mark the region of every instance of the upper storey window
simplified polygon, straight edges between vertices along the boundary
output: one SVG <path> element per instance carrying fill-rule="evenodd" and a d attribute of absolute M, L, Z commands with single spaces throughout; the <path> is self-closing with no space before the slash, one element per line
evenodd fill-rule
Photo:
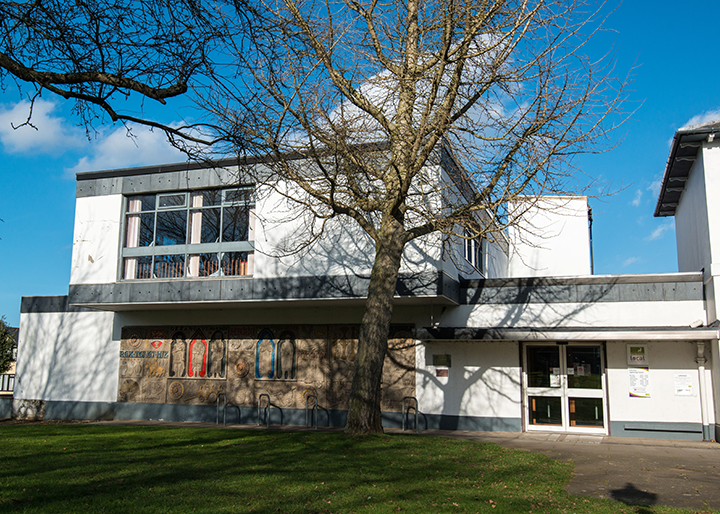
<path fill-rule="evenodd" d="M 471 233 L 466 230 L 465 232 L 464 247 L 464 254 L 466 261 L 470 264 L 480 273 L 484 275 L 485 271 L 484 266 L 483 237 L 472 237 Z"/>
<path fill-rule="evenodd" d="M 131 196 L 127 198 L 125 218 L 125 235 L 123 251 L 123 270 L 122 275 L 124 279 L 161 279 L 191 277 L 239 276 L 252 274 L 253 254 L 253 216 L 254 204 L 252 188 L 238 188 Z"/>

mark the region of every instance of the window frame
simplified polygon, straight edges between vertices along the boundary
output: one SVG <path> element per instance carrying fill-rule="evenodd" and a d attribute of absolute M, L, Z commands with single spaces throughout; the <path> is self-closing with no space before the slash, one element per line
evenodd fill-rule
<path fill-rule="evenodd" d="M 253 234 L 255 203 L 253 186 L 244 185 L 227 188 L 212 188 L 197 190 L 152 192 L 124 195 L 123 205 L 119 268 L 118 272 L 119 280 L 128 281 L 202 279 L 218 277 L 239 277 L 252 275 L 252 257 L 255 247 Z M 245 275 L 224 275 L 220 265 L 217 275 L 213 274 L 203 276 L 190 274 L 190 258 L 207 254 L 217 254 L 217 262 L 222 263 L 224 256 L 233 253 L 248 253 L 248 268 Z M 217 208 L 220 212 L 217 241 L 210 243 L 190 243 L 192 216 L 195 212 Z M 180 244 L 157 244 L 158 213 L 177 211 L 185 212 L 185 242 Z M 222 242 L 223 232 L 223 214 L 226 208 L 247 206 L 247 240 Z M 128 247 L 128 221 L 133 214 L 140 219 L 141 214 L 153 214 L 152 237 L 150 245 Z M 183 276 L 159 278 L 155 272 L 156 257 L 173 256 L 183 256 Z M 150 256 L 151 278 L 126 278 L 126 260 L 137 259 Z M 217 204 L 193 206 L 193 197 L 207 191 L 220 191 L 220 198 Z M 142 210 L 142 202 L 138 211 L 130 211 L 130 202 L 140 197 L 155 195 L 154 209 Z M 180 205 L 170 205 L 160 206 L 161 198 L 184 195 L 184 203 Z M 241 190 L 247 194 L 247 199 L 226 201 L 227 193 Z M 141 222 L 138 221 L 138 241 L 140 238 Z"/>
<path fill-rule="evenodd" d="M 466 229 L 464 234 L 463 245 L 463 254 L 466 261 L 478 272 L 485 277 L 485 257 L 484 244 L 485 238 L 478 236 L 473 237 L 470 231 Z"/>

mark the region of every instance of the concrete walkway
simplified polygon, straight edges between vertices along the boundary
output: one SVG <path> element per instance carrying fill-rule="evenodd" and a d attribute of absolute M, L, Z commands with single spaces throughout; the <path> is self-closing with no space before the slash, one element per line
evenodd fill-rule
<path fill-rule="evenodd" d="M 571 494 L 600 498 L 606 498 L 637 505 L 663 505 L 703 510 L 720 508 L 720 443 L 702 442 L 564 434 L 422 430 L 420 434 L 494 443 L 504 447 L 542 453 L 553 459 L 574 462 L 574 476 L 566 489 Z M 113 421 L 109 424 L 218 427 L 214 424 L 130 421 Z M 291 431 L 316 431 L 305 427 L 272 425 L 270 430 Z M 265 426 L 252 425 L 227 425 L 229 429 L 268 430 Z M 387 433 L 404 433 L 398 429 L 386 429 Z M 341 429 L 322 428 L 318 431 L 340 431 Z M 405 434 L 414 434 L 408 430 Z"/>

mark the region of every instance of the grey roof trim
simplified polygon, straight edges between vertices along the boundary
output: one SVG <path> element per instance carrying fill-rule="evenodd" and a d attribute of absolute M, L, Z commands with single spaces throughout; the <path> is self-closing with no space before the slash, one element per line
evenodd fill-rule
<path fill-rule="evenodd" d="M 184 171 L 207 168 L 220 168 L 239 165 L 241 161 L 237 158 L 228 158 L 210 162 L 189 161 L 182 163 L 175 163 L 137 167 L 112 169 L 107 170 L 84 172 L 78 172 L 76 175 L 76 181 L 92 180 L 106 178 L 125 177 L 143 175 L 148 175 L 171 172 Z"/>
<path fill-rule="evenodd" d="M 691 169 L 697 157 L 697 153 L 704 142 L 714 140 L 715 134 L 720 133 L 720 120 L 678 129 L 674 136 L 671 149 L 662 180 L 661 189 L 654 213 L 654 217 L 674 216 L 678 203 L 683 191 Z"/>
<path fill-rule="evenodd" d="M 703 272 L 692 272 L 655 273 L 641 274 L 615 274 L 557 277 L 531 277 L 484 279 L 460 279 L 461 287 L 478 287 L 482 284 L 486 287 L 544 286 L 561 285 L 584 285 L 607 284 L 671 283 L 680 282 L 703 282 Z"/>
<path fill-rule="evenodd" d="M 351 302 L 366 299 L 370 276 L 327 276 L 319 277 L 300 276 L 276 278 L 228 278 L 124 281 L 106 284 L 70 284 L 68 305 L 111 311 L 130 310 L 146 307 L 172 309 L 209 307 L 229 307 L 252 304 L 267 304 L 273 302 L 302 301 L 318 301 Z M 403 303 L 432 303 L 458 305 L 460 290 L 458 283 L 444 273 L 421 273 L 401 276 L 397 280 L 396 297 Z"/>
<path fill-rule="evenodd" d="M 517 305 L 540 304 L 559 304 L 563 303 L 588 305 L 603 302 L 637 302 L 702 301 L 704 292 L 701 272 L 684 273 L 653 274 L 641 275 L 615 275 L 557 278 L 551 277 L 477 280 L 460 280 L 461 293 L 460 302 L 467 305 Z"/>
<path fill-rule="evenodd" d="M 703 327 L 693 329 L 688 327 L 573 327 L 551 328 L 497 328 L 451 327 L 426 327 L 416 330 L 416 338 L 421 340 L 454 341 L 544 341 L 552 342 L 559 341 L 656 341 L 707 341 L 720 339 L 720 332 L 717 328 Z"/>

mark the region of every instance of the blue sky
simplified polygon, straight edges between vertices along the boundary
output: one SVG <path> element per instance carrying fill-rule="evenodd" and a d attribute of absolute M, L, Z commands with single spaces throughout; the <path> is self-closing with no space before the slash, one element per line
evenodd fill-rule
<path fill-rule="evenodd" d="M 617 192 L 613 196 L 593 198 L 595 274 L 651 273 L 677 271 L 673 218 L 652 218 L 657 193 L 674 132 L 686 124 L 720 118 L 719 73 L 713 45 L 720 16 L 720 2 L 697 3 L 692 10 L 678 8 L 677 1 L 664 0 L 651 3 L 627 0 L 607 17 L 606 29 L 596 36 L 586 52 L 598 58 L 608 52 L 615 57 L 615 74 L 620 77 L 631 74 L 630 101 L 624 108 L 635 113 L 614 135 L 619 146 L 603 154 L 581 156 L 576 165 Z M 12 130 L 11 123 L 18 125 L 27 117 L 27 108 L 11 85 L 0 97 L 0 174 L 3 194 L 0 215 L 0 312 L 13 327 L 18 325 L 21 296 L 67 294 L 72 246 L 76 172 L 140 165 L 184 161 L 183 156 L 167 146 L 162 135 L 136 128 L 137 139 L 128 138 L 122 126 L 101 126 L 89 138 L 68 105 L 48 95 L 36 107 L 33 120 L 38 130 L 28 127 Z M 189 113 L 170 106 L 160 113 L 165 122 L 177 121 Z"/>

